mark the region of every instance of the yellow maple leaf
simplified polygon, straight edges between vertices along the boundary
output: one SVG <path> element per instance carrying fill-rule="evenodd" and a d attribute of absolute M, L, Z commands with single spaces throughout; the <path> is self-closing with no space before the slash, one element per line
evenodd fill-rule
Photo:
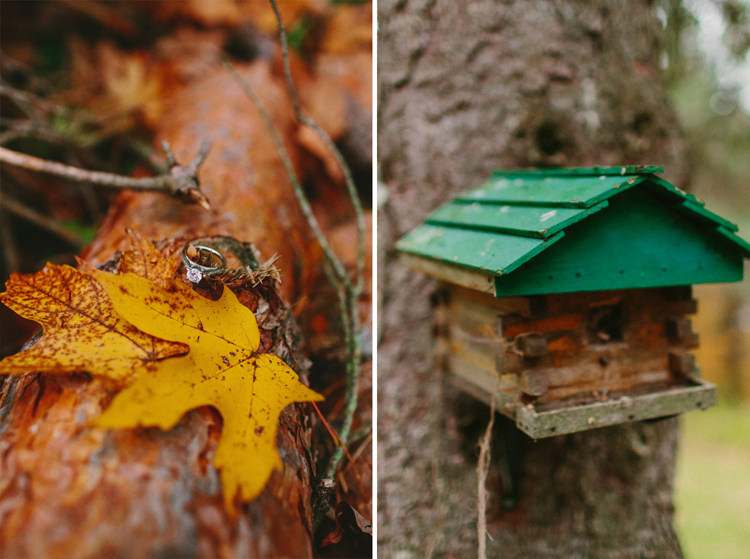
<path fill-rule="evenodd" d="M 157 426 L 165 430 L 173 427 L 188 410 L 207 405 L 214 406 L 223 417 L 222 433 L 213 464 L 220 470 L 226 508 L 232 516 L 236 515 L 234 501 L 238 493 L 240 501 L 250 501 L 259 495 L 274 470 L 282 466 L 275 442 L 279 413 L 292 402 L 323 400 L 321 396 L 301 383 L 297 374 L 276 356 L 256 353 L 261 339 L 254 314 L 239 302 L 226 286 L 219 301 L 212 301 L 197 294 L 176 279 L 166 282 L 165 289 L 133 273 L 114 275 L 93 269 L 92 274 L 107 291 L 117 312 L 127 321 L 144 332 L 188 345 L 190 349 L 187 355 L 160 361 L 154 369 L 142 371 L 126 389 L 117 395 L 109 408 L 95 422 L 96 426 L 110 428 L 129 428 L 139 426 Z"/>
<path fill-rule="evenodd" d="M 180 343 L 169 342 L 144 333 L 121 319 L 116 313 L 104 289 L 91 276 L 66 265 L 60 266 L 49 263 L 38 273 L 26 275 L 13 273 L 6 284 L 6 291 L 0 294 L 0 301 L 20 315 L 43 325 L 43 335 L 30 349 L 0 360 L 0 374 L 23 374 L 31 372 L 71 373 L 85 371 L 119 380 L 126 379 L 141 370 L 155 366 L 157 360 L 188 352 L 188 347 Z"/>

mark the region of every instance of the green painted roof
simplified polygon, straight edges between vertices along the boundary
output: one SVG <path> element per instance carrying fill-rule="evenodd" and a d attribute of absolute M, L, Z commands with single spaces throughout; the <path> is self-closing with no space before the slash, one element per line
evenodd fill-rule
<path fill-rule="evenodd" d="M 707 210 L 702 202 L 655 175 L 662 168 L 639 166 L 495 172 L 482 186 L 458 197 L 429 215 L 425 222 L 399 241 L 398 248 L 410 254 L 496 276 L 497 295 L 639 287 L 741 280 L 742 257 L 750 257 L 750 245 L 735 234 L 737 226 Z M 565 279 L 566 260 L 580 263 L 569 279 Z"/>

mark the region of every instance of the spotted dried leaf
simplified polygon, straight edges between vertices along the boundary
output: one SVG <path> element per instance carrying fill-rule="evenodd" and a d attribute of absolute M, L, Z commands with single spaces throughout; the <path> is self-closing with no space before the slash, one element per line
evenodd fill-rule
<path fill-rule="evenodd" d="M 167 341 L 142 332 L 118 316 L 104 288 L 89 275 L 66 265 L 60 266 L 48 263 L 40 272 L 28 275 L 12 274 L 6 285 L 6 291 L 0 295 L 0 301 L 20 315 L 43 325 L 43 335 L 30 349 L 0 360 L 0 374 L 22 374 L 32 372 L 46 372 L 61 374 L 84 371 L 118 380 L 126 379 L 140 371 L 153 369 L 158 360 L 186 353 L 189 347 L 178 342 Z"/>
<path fill-rule="evenodd" d="M 178 258 L 173 255 L 164 258 L 161 251 L 157 249 L 153 242 L 141 236 L 136 231 L 127 230 L 130 249 L 123 252 L 120 259 L 117 270 L 119 274 L 131 272 L 148 279 L 163 287 L 174 277 L 180 265 Z"/>

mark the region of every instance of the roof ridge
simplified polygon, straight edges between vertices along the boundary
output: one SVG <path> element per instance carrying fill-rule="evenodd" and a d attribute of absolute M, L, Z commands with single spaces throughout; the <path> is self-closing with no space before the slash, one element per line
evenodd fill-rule
<path fill-rule="evenodd" d="M 494 172 L 493 175 L 506 176 L 531 177 L 547 177 L 594 176 L 605 175 L 605 176 L 664 173 L 663 167 L 647 165 L 636 165 L 632 166 L 605 166 L 583 167 L 555 168 L 529 169 L 519 169 L 499 170 Z"/>

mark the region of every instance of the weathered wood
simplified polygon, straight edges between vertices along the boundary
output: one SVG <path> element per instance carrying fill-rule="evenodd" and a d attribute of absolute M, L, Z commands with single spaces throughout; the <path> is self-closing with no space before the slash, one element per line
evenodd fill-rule
<path fill-rule="evenodd" d="M 461 377 L 464 383 L 478 382 L 491 383 L 475 387 L 474 392 L 483 392 L 485 400 L 492 394 L 498 373 L 506 378 L 506 385 L 517 389 L 517 398 L 531 397 L 536 405 L 548 405 L 575 397 L 607 399 L 609 394 L 637 391 L 647 386 L 668 386 L 693 373 L 694 365 L 685 354 L 697 339 L 688 319 L 679 313 L 693 307 L 690 290 L 682 287 L 550 295 L 545 297 L 544 310 L 555 313 L 569 313 L 576 309 L 579 314 L 559 314 L 542 318 L 523 317 L 507 310 L 531 310 L 531 297 L 495 298 L 463 288 L 446 285 L 443 292 L 449 294 L 438 308 L 445 325 L 440 332 L 447 336 L 448 374 Z"/>
<path fill-rule="evenodd" d="M 694 375 L 696 367 L 695 355 L 691 353 L 679 353 L 673 352 L 669 354 L 669 370 L 677 375 L 686 376 L 690 376 Z"/>
<path fill-rule="evenodd" d="M 289 405 L 280 416 L 276 442 L 283 462 L 257 500 L 241 506 L 238 520 L 231 519 L 225 510 L 220 479 L 213 462 L 223 420 L 215 410 L 206 406 L 189 412 L 168 432 L 157 428 L 114 430 L 94 428 L 87 423 L 102 412 L 114 396 L 112 385 L 83 373 L 66 377 L 38 373 L 5 379 L 0 424 L 0 491 L 3 514 L 0 529 L 0 550 L 2 557 L 107 557 L 137 558 L 157 556 L 170 557 L 308 557 L 312 555 L 312 492 L 311 425 L 304 405 Z M 233 285 L 241 302 L 263 317 L 261 331 L 262 343 L 295 368 L 305 380 L 304 358 L 298 353 L 299 333 L 289 310 L 269 282 L 253 287 L 249 280 Z M 283 538 L 277 531 L 277 522 L 284 522 Z"/>
<path fill-rule="evenodd" d="M 562 231 L 550 237 L 542 239 L 476 230 L 450 228 L 440 225 L 424 224 L 420 228 L 405 236 L 398 242 L 398 248 L 407 253 L 434 260 L 439 263 L 464 266 L 468 270 L 491 275 L 508 274 L 558 241 L 565 235 Z M 439 274 L 437 279 L 444 279 Z"/>
<path fill-rule="evenodd" d="M 446 283 L 443 287 L 442 291 L 450 293 L 447 299 L 451 312 L 459 313 L 466 309 L 470 309 L 474 312 L 484 316 L 488 313 L 500 315 L 515 314 L 528 318 L 534 314 L 538 307 L 543 306 L 538 302 L 544 297 L 510 297 L 498 298 L 488 292 L 484 293 L 471 289 Z"/>
<path fill-rule="evenodd" d="M 669 416 L 683 412 L 686 408 L 693 409 L 705 409 L 717 404 L 717 387 L 709 383 L 700 382 L 692 386 L 655 391 L 646 394 L 617 396 L 610 401 L 600 402 L 545 411 L 536 411 L 532 405 L 518 405 L 516 409 L 517 425 L 532 438 L 536 439 L 570 433 L 632 421 Z"/>
<path fill-rule="evenodd" d="M 311 451 L 311 407 L 290 405 L 280 417 L 277 441 L 283 464 L 257 499 L 241 508 L 238 520 L 231 520 L 225 512 L 213 456 L 221 428 L 221 418 L 208 407 L 189 412 L 173 430 L 143 429 L 105 432 L 85 425 L 112 399 L 112 390 L 84 374 L 64 379 L 39 374 L 4 381 L 0 398 L 0 557 L 122 557 L 312 557 L 312 496 L 317 452 Z M 176 238 L 185 242 L 213 233 L 256 243 L 264 259 L 278 254 L 283 281 L 281 288 L 305 321 L 317 316 L 310 311 L 323 304 L 335 321 L 339 314 L 321 264 L 322 256 L 296 199 L 273 142 L 261 118 L 239 86 L 219 64 L 184 71 L 184 64 L 218 59 L 223 34 L 210 30 L 195 33 L 198 39 L 186 55 L 184 43 L 172 36 L 169 48 L 149 51 L 150 75 L 167 66 L 170 79 L 169 96 L 162 99 L 170 108 L 159 117 L 155 137 L 169 142 L 179 159 L 193 155 L 202 141 L 212 141 L 212 149 L 200 173 L 203 190 L 213 203 L 211 212 L 156 194 L 124 192 L 118 196 L 96 238 L 83 257 L 98 266 L 127 246 L 127 227 L 150 239 Z M 294 117 L 280 67 L 261 56 L 249 64 L 237 63 L 238 72 L 256 88 L 284 140 L 300 179 L 312 187 L 328 181 L 316 158 L 299 146 L 300 128 Z M 264 340 L 305 378 L 309 361 L 298 351 L 299 337 L 290 311 L 277 295 L 267 294 L 261 330 Z M 333 250 L 344 258 L 347 269 L 355 269 L 356 247 L 351 234 Z M 300 64 L 294 74 L 306 81 L 300 92 L 302 105 L 317 86 Z M 328 349 L 337 342 L 334 321 L 322 320 Z M 362 494 L 367 494 L 367 474 L 355 464 L 346 475 L 362 475 Z M 326 357 L 328 371 L 345 370 L 336 357 Z M 369 310 L 367 290 L 360 300 L 365 317 Z M 318 200 L 327 206 L 337 194 L 330 192 Z M 158 52 L 172 59 L 155 61 Z M 337 64 L 338 56 L 328 55 L 328 62 Z M 370 69 L 361 63 L 362 74 L 370 75 Z M 365 290 L 370 283 L 365 272 Z M 355 428 L 366 425 L 356 420 Z"/>
<path fill-rule="evenodd" d="M 549 385 L 549 379 L 547 375 L 542 372 L 526 372 L 518 375 L 518 389 L 525 394 L 532 396 L 539 396 L 547 392 Z"/>
<path fill-rule="evenodd" d="M 692 324 L 690 319 L 686 317 L 677 318 L 668 320 L 666 324 L 666 334 L 678 342 L 684 342 L 688 340 L 693 344 L 695 333 L 692 328 Z"/>
<path fill-rule="evenodd" d="M 535 333 L 530 335 L 518 336 L 515 343 L 515 349 L 526 357 L 540 357 L 546 355 L 548 352 L 548 346 L 546 338 L 543 336 Z"/>
<path fill-rule="evenodd" d="M 446 266 L 430 260 L 404 255 L 404 261 L 405 265 L 411 267 L 413 270 L 424 273 L 448 282 L 482 292 L 494 293 L 494 277 L 489 274 L 485 274 L 457 266 Z"/>
<path fill-rule="evenodd" d="M 557 316 L 529 321 L 519 322 L 505 326 L 503 329 L 503 336 L 511 338 L 526 333 L 540 333 L 555 332 L 574 329 L 579 327 L 583 323 L 584 315 L 580 314 L 570 314 L 572 315 Z"/>

